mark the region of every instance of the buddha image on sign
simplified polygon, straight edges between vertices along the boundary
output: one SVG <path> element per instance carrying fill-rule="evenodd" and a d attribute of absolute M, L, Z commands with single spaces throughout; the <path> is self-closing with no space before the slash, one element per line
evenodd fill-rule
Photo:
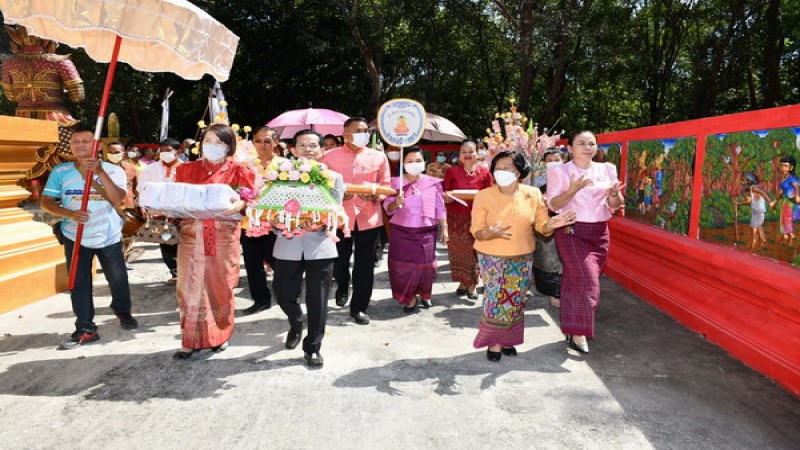
<path fill-rule="evenodd" d="M 405 116 L 400 115 L 402 116 L 399 116 L 398 121 L 395 127 L 394 132 L 397 134 L 408 134 L 410 130 L 409 130 L 407 122 Z"/>

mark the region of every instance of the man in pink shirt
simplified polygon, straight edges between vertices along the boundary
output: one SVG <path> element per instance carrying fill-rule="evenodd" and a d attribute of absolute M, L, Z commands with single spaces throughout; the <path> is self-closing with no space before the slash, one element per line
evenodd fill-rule
<path fill-rule="evenodd" d="M 374 195 L 356 195 L 345 193 L 343 205 L 348 215 L 352 232 L 350 238 L 346 238 L 339 232 L 340 241 L 337 245 L 338 257 L 335 263 L 333 276 L 337 283 L 336 300 L 337 305 L 343 306 L 348 302 L 350 278 L 349 262 L 355 248 L 354 266 L 352 275 L 354 288 L 350 309 L 351 315 L 358 324 L 369 324 L 369 317 L 366 313 L 373 289 L 376 240 L 383 224 L 381 208 L 381 197 Z M 343 136 L 345 144 L 329 151 L 324 155 L 322 161 L 332 170 L 342 175 L 345 183 L 350 184 L 374 183 L 383 186 L 389 186 L 390 172 L 388 159 L 383 153 L 366 147 L 369 140 L 367 120 L 361 117 L 351 117 L 345 122 Z"/>

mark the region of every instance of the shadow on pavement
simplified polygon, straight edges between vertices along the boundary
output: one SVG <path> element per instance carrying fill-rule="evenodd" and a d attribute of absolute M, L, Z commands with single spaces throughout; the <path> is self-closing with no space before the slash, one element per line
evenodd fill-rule
<path fill-rule="evenodd" d="M 446 358 L 430 358 L 397 360 L 383 366 L 356 370 L 335 380 L 333 386 L 343 388 L 354 388 L 375 387 L 377 391 L 391 395 L 403 395 L 403 391 L 392 383 L 413 382 L 420 382 L 431 379 L 436 383 L 435 393 L 439 395 L 457 395 L 461 393 L 460 386 L 456 378 L 460 376 L 484 376 L 480 381 L 480 388 L 484 390 L 496 385 L 497 379 L 511 371 L 555 373 L 570 372 L 562 366 L 569 356 L 564 350 L 563 342 L 546 344 L 521 353 L 516 357 L 505 357 L 498 363 L 491 362 L 486 359 L 484 349 L 467 354 Z"/>

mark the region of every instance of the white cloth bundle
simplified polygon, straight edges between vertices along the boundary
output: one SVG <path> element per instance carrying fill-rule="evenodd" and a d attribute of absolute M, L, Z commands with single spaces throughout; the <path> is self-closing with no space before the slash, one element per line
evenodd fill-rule
<path fill-rule="evenodd" d="M 140 197 L 140 205 L 156 215 L 164 215 L 177 218 L 185 218 L 206 219 L 215 218 L 233 220 L 241 220 L 241 215 L 224 216 L 223 213 L 231 208 L 235 202 L 239 200 L 239 195 L 230 186 L 223 184 L 195 184 L 172 182 L 148 182 L 143 184 Z"/>

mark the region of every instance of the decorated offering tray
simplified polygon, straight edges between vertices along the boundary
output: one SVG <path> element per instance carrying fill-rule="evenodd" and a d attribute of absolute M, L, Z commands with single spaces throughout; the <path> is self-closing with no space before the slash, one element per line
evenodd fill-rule
<path fill-rule="evenodd" d="M 397 191 L 391 187 L 365 183 L 366 184 L 346 184 L 346 192 L 351 194 L 360 195 L 382 195 L 387 196 L 396 195 Z"/>
<path fill-rule="evenodd" d="M 238 213 L 228 216 L 224 215 L 240 197 L 234 189 L 225 184 L 196 184 L 172 182 L 147 182 L 142 185 L 139 199 L 140 205 L 152 215 L 176 218 L 217 219 L 240 220 L 242 216 Z"/>
<path fill-rule="evenodd" d="M 248 223 L 246 234 L 250 236 L 260 236 L 271 232 L 280 233 L 286 237 L 302 236 L 306 232 L 320 232 L 328 234 L 335 240 L 335 230 L 342 227 L 345 235 L 349 236 L 348 219 L 344 210 L 338 203 L 332 191 L 335 181 L 331 173 L 324 164 L 301 159 L 292 161 L 288 160 L 271 163 L 263 174 L 263 187 L 252 193 L 242 193 L 242 198 L 247 201 L 246 216 Z"/>

